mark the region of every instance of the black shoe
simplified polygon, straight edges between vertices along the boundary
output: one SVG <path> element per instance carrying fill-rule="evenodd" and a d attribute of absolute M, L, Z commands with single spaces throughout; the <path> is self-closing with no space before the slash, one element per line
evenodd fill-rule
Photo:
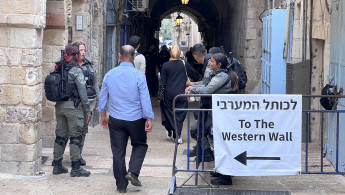
<path fill-rule="evenodd" d="M 79 161 L 73 162 L 72 160 L 72 169 L 70 173 L 70 176 L 73 177 L 86 177 L 90 176 L 91 172 L 89 171 L 87 171 L 81 167 L 80 166 Z"/>
<path fill-rule="evenodd" d="M 63 159 L 60 159 L 57 161 L 54 160 L 52 164 L 54 163 L 53 174 L 55 175 L 68 173 L 68 169 L 61 164 L 62 160 Z"/>
<path fill-rule="evenodd" d="M 117 191 L 120 193 L 126 193 L 128 191 L 125 189 L 118 189 L 117 187 Z"/>
<path fill-rule="evenodd" d="M 86 165 L 86 161 L 81 157 L 79 160 L 80 167 L 81 166 L 85 166 Z"/>
<path fill-rule="evenodd" d="M 214 171 L 209 173 L 211 174 L 210 175 L 213 177 L 218 177 L 222 175 L 223 174 L 218 173 Z"/>
<path fill-rule="evenodd" d="M 232 181 L 231 176 L 225 175 L 220 175 L 218 178 L 211 180 L 211 184 L 214 185 L 232 185 Z"/>
<path fill-rule="evenodd" d="M 204 158 L 204 162 L 210 162 L 214 161 L 214 159 L 213 155 L 205 155 Z"/>
<path fill-rule="evenodd" d="M 194 145 L 192 150 L 190 150 L 189 155 L 189 157 L 195 157 L 196 155 L 196 145 L 195 147 Z"/>
<path fill-rule="evenodd" d="M 141 186 L 141 182 L 139 181 L 137 176 L 134 174 L 130 172 L 129 171 L 125 177 L 128 181 L 130 181 L 132 185 L 137 186 Z"/>
<path fill-rule="evenodd" d="M 209 162 L 214 161 L 214 156 L 212 151 L 209 147 L 209 149 L 206 149 L 204 152 L 204 162 Z"/>

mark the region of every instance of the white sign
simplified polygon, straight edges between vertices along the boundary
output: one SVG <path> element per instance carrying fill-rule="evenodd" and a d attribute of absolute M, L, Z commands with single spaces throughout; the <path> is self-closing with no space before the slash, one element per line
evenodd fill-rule
<path fill-rule="evenodd" d="M 212 97 L 213 129 L 215 161 L 215 171 L 226 175 L 241 176 L 256 176 L 279 175 L 293 175 L 298 174 L 301 170 L 301 138 L 302 116 L 302 95 L 266 95 L 214 94 Z"/>
<path fill-rule="evenodd" d="M 83 15 L 76 15 L 76 30 L 83 30 Z"/>

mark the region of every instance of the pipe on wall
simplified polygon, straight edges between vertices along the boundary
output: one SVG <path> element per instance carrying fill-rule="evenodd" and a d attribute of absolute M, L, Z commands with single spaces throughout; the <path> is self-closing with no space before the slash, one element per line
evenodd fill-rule
<path fill-rule="evenodd" d="M 283 58 L 287 58 L 288 57 L 289 45 L 289 38 L 290 36 L 289 37 L 290 30 L 289 32 L 290 20 L 290 8 L 291 10 L 290 2 L 291 4 L 290 0 L 287 0 L 287 11 L 286 18 L 285 29 L 284 46 Z"/>

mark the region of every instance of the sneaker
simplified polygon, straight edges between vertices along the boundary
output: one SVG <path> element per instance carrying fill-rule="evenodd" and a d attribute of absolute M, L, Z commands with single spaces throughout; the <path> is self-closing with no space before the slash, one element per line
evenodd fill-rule
<path fill-rule="evenodd" d="M 211 184 L 214 185 L 232 185 L 232 181 L 231 176 L 227 175 L 222 175 L 217 178 L 212 180 L 211 179 Z"/>
<path fill-rule="evenodd" d="M 183 143 L 182 138 L 180 136 L 178 139 L 178 143 L 181 144 Z"/>
<path fill-rule="evenodd" d="M 166 137 L 167 135 L 166 139 L 168 140 L 172 140 L 172 135 L 171 131 L 166 131 Z"/>

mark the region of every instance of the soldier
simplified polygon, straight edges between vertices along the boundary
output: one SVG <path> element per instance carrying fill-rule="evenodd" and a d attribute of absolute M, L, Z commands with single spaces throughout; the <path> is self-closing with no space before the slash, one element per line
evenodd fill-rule
<path fill-rule="evenodd" d="M 84 75 L 84 79 L 86 83 L 86 87 L 88 98 L 90 105 L 90 111 L 92 112 L 95 107 L 98 107 L 99 97 L 99 89 L 97 81 L 97 75 L 95 70 L 93 67 L 91 62 L 85 58 L 86 51 L 85 46 L 85 44 L 81 42 L 76 42 L 72 45 L 77 47 L 79 51 L 77 61 L 82 70 Z M 86 135 L 88 132 L 88 124 L 86 120 L 86 118 L 84 118 L 84 125 L 82 133 L 82 139 L 80 153 L 82 153 Z M 86 161 L 81 156 L 79 162 L 81 166 L 86 165 Z M 87 114 L 84 108 L 84 117 Z"/>
<path fill-rule="evenodd" d="M 60 101 L 56 102 L 55 107 L 56 119 L 57 123 L 56 128 L 56 137 L 54 145 L 54 166 L 53 173 L 54 175 L 67 173 L 68 169 L 62 165 L 62 158 L 69 136 L 70 138 L 70 156 L 72 163 L 72 169 L 70 175 L 72 177 L 79 177 L 81 176 L 88 177 L 91 173 L 82 168 L 79 163 L 82 138 L 82 129 L 84 125 L 84 118 L 86 117 L 87 124 L 91 118 L 91 114 L 86 90 L 84 76 L 82 70 L 77 63 L 77 58 L 78 50 L 75 46 L 69 45 L 64 49 L 64 59 L 65 63 L 64 68 L 68 76 L 66 87 L 66 94 L 70 94 L 68 98 L 64 101 Z M 87 115 L 85 117 L 83 109 L 84 109 Z"/>

